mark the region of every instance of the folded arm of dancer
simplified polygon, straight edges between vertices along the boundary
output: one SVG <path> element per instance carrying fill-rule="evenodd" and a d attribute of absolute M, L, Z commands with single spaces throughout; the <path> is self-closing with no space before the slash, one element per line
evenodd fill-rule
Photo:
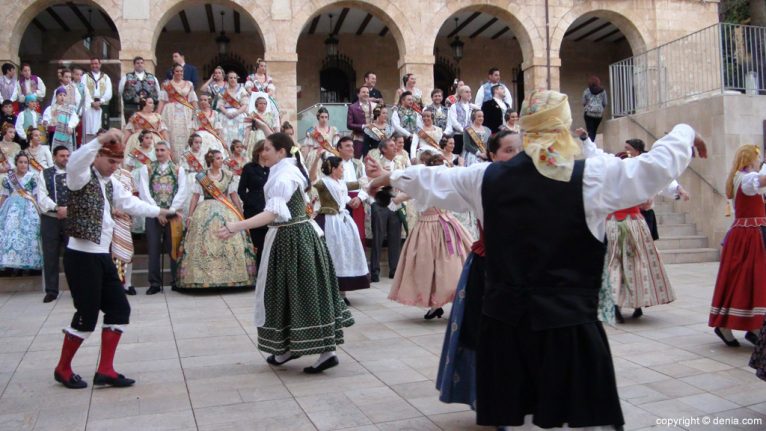
<path fill-rule="evenodd" d="M 617 210 L 637 205 L 656 195 L 683 172 L 690 162 L 693 155 L 692 145 L 698 146 L 701 158 L 706 156 L 704 142 L 695 135 L 695 131 L 688 125 L 681 124 L 674 127 L 672 131 L 653 145 L 652 150 L 637 157 L 622 160 L 606 153 L 593 155 L 586 161 L 583 180 L 583 203 L 589 229 L 595 238 L 603 240 L 605 233 L 605 223 L 607 215 Z M 450 169 L 446 167 L 430 168 L 415 166 L 376 178 L 370 185 L 371 190 L 390 185 L 406 193 L 426 207 L 432 206 L 455 211 L 474 211 L 478 219 L 483 222 L 483 210 L 481 192 L 484 173 L 489 163 L 480 163 L 464 169 Z"/>

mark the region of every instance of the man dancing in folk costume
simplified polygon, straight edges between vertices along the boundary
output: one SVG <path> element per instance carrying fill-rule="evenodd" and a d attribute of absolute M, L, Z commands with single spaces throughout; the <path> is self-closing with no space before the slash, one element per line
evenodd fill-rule
<path fill-rule="evenodd" d="M 120 130 L 112 129 L 73 153 L 67 165 L 67 185 L 70 199 L 67 208 L 66 228 L 69 240 L 64 256 L 65 273 L 76 311 L 70 326 L 64 329 L 64 339 L 60 360 L 54 371 L 54 379 L 68 388 L 76 389 L 88 387 L 86 382 L 71 369 L 72 360 L 81 344 L 95 329 L 100 311 L 104 312 L 100 363 L 93 379 L 94 385 L 129 386 L 136 382 L 113 370 L 113 361 L 116 349 L 124 328 L 129 322 L 130 308 L 110 252 L 115 223 L 112 214 L 113 208 L 131 215 L 153 217 L 173 215 L 171 211 L 145 203 L 125 190 L 112 175 L 118 169 L 124 158 L 124 147 Z"/>
<path fill-rule="evenodd" d="M 540 427 L 620 427 L 624 424 L 608 340 L 597 315 L 605 251 L 604 239 L 607 214 L 646 201 L 679 176 L 691 159 L 693 142 L 702 157 L 706 157 L 705 145 L 690 126 L 678 125 L 645 155 L 623 160 L 609 156 L 574 161 L 580 150 L 570 134 L 571 114 L 566 95 L 552 91 L 533 92 L 522 108 L 522 129 L 526 130 L 523 153 L 506 162 L 476 165 L 465 169 L 413 167 L 373 180 L 371 189 L 390 184 L 425 205 L 460 211 L 473 210 L 484 227 L 486 255 L 485 289 L 477 354 L 477 423 L 481 425 L 520 426 L 527 420 Z"/>

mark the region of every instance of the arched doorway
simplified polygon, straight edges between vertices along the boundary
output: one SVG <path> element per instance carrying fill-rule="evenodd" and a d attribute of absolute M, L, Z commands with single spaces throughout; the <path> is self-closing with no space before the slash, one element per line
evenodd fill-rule
<path fill-rule="evenodd" d="M 198 85 L 204 84 L 210 77 L 216 67 L 221 66 L 226 72 L 235 71 L 243 83 L 247 75 L 254 72 L 254 67 L 258 59 L 263 58 L 264 46 L 257 24 L 249 13 L 233 2 L 200 3 L 188 1 L 171 10 L 160 24 L 162 28 L 156 43 L 155 52 L 157 60 L 157 75 L 164 80 L 172 64 L 172 55 L 174 51 L 183 51 L 186 62 L 196 66 L 200 75 Z"/>
<path fill-rule="evenodd" d="M 506 10 L 487 6 L 482 7 L 468 7 L 455 12 L 442 22 L 435 41 L 435 52 L 439 53 L 434 69 L 434 82 L 444 81 L 444 77 L 449 75 L 444 62 L 454 62 L 456 71 L 455 77 L 472 88 L 474 99 L 479 88 L 487 79 L 487 73 L 490 68 L 499 68 L 501 73 L 501 82 L 506 85 L 513 97 L 513 108 L 518 109 L 520 96 L 523 97 L 523 80 L 519 81 L 518 76 L 523 57 L 522 49 L 517 32 L 523 31 L 517 19 Z M 462 52 L 457 52 L 455 46 L 462 43 Z M 443 84 L 435 85 L 444 91 Z"/>
<path fill-rule="evenodd" d="M 638 45 L 637 49 L 641 50 L 644 43 L 639 33 L 627 19 L 610 11 L 593 11 L 579 16 L 572 22 L 564 33 L 559 52 L 561 61 L 560 76 L 560 90 L 569 95 L 573 118 L 573 127 L 584 127 L 583 107 L 580 101 L 590 76 L 596 76 L 600 79 L 602 87 L 608 91 L 610 87 L 609 65 L 639 53 L 634 51 L 632 45 Z M 604 119 L 611 118 L 611 94 L 607 94 L 609 103 L 604 114 Z"/>
<path fill-rule="evenodd" d="M 438 55 L 438 51 L 435 55 L 436 59 L 434 66 L 434 88 L 440 89 L 444 95 L 449 95 L 452 88 L 458 76 L 459 72 L 455 63 L 442 56 Z"/>
<path fill-rule="evenodd" d="M 325 58 L 320 71 L 320 103 L 351 103 L 355 93 L 356 74 L 351 61 L 348 57 L 341 55 L 337 55 Z"/>
<path fill-rule="evenodd" d="M 121 73 L 119 55 L 121 47 L 120 38 L 115 24 L 106 12 L 95 3 L 79 1 L 53 5 L 39 12 L 31 21 L 22 36 L 18 54 L 21 64 L 28 63 L 33 73 L 42 79 L 46 88 L 45 100 L 40 103 L 42 108 L 50 104 L 55 90 L 59 86 L 58 68 L 62 66 L 83 68 L 86 73 L 89 69 L 90 58 L 95 57 L 101 59 L 101 71 L 110 76 L 113 86 L 113 94 L 117 94 L 117 87 Z M 118 118 L 120 106 L 118 98 L 112 97 L 109 108 L 111 118 Z"/>
<path fill-rule="evenodd" d="M 298 104 L 299 112 L 318 103 L 326 103 L 331 97 L 340 102 L 352 102 L 356 96 L 356 89 L 364 83 L 364 76 L 368 71 L 373 73 L 378 77 L 376 86 L 382 93 L 386 104 L 392 104 L 396 90 L 401 84 L 398 68 L 399 51 L 387 18 L 373 6 L 359 2 L 359 7 L 350 7 L 328 6 L 309 18 L 303 28 L 297 44 L 298 61 L 297 68 L 297 81 L 301 88 Z M 331 37 L 338 42 L 335 48 L 328 47 L 327 41 Z M 341 130 L 347 129 L 343 118 Z M 339 88 L 328 91 L 330 85 Z M 331 114 L 331 121 L 336 117 Z M 337 95 L 332 97 L 334 91 Z"/>

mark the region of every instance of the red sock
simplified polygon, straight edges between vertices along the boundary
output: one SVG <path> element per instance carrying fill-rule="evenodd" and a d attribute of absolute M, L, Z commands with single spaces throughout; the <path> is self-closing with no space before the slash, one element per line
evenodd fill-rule
<path fill-rule="evenodd" d="M 119 331 L 107 328 L 102 329 L 101 355 L 97 373 L 113 377 L 117 377 L 118 373 L 113 369 L 113 362 L 117 346 L 119 342 L 122 333 Z"/>
<path fill-rule="evenodd" d="M 65 380 L 69 380 L 73 373 L 71 366 L 72 360 L 83 341 L 83 339 L 68 333 L 65 333 L 65 335 L 59 362 L 55 370 L 60 377 Z"/>

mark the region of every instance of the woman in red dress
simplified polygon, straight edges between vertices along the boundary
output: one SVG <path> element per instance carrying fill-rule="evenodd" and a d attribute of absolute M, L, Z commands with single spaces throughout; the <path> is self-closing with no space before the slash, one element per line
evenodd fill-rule
<path fill-rule="evenodd" d="M 766 309 L 766 249 L 764 242 L 766 235 L 766 210 L 761 188 L 766 186 L 766 176 L 758 173 L 761 164 L 760 149 L 754 145 L 746 145 L 738 148 L 726 185 L 727 197 L 733 200 L 735 215 L 735 220 L 724 240 L 718 275 L 710 311 L 709 326 L 715 328 L 715 332 L 728 347 L 738 347 L 739 343 L 733 335 L 732 330 L 748 331 L 744 337 L 754 345 L 759 337 L 754 333 L 763 326 Z"/>

